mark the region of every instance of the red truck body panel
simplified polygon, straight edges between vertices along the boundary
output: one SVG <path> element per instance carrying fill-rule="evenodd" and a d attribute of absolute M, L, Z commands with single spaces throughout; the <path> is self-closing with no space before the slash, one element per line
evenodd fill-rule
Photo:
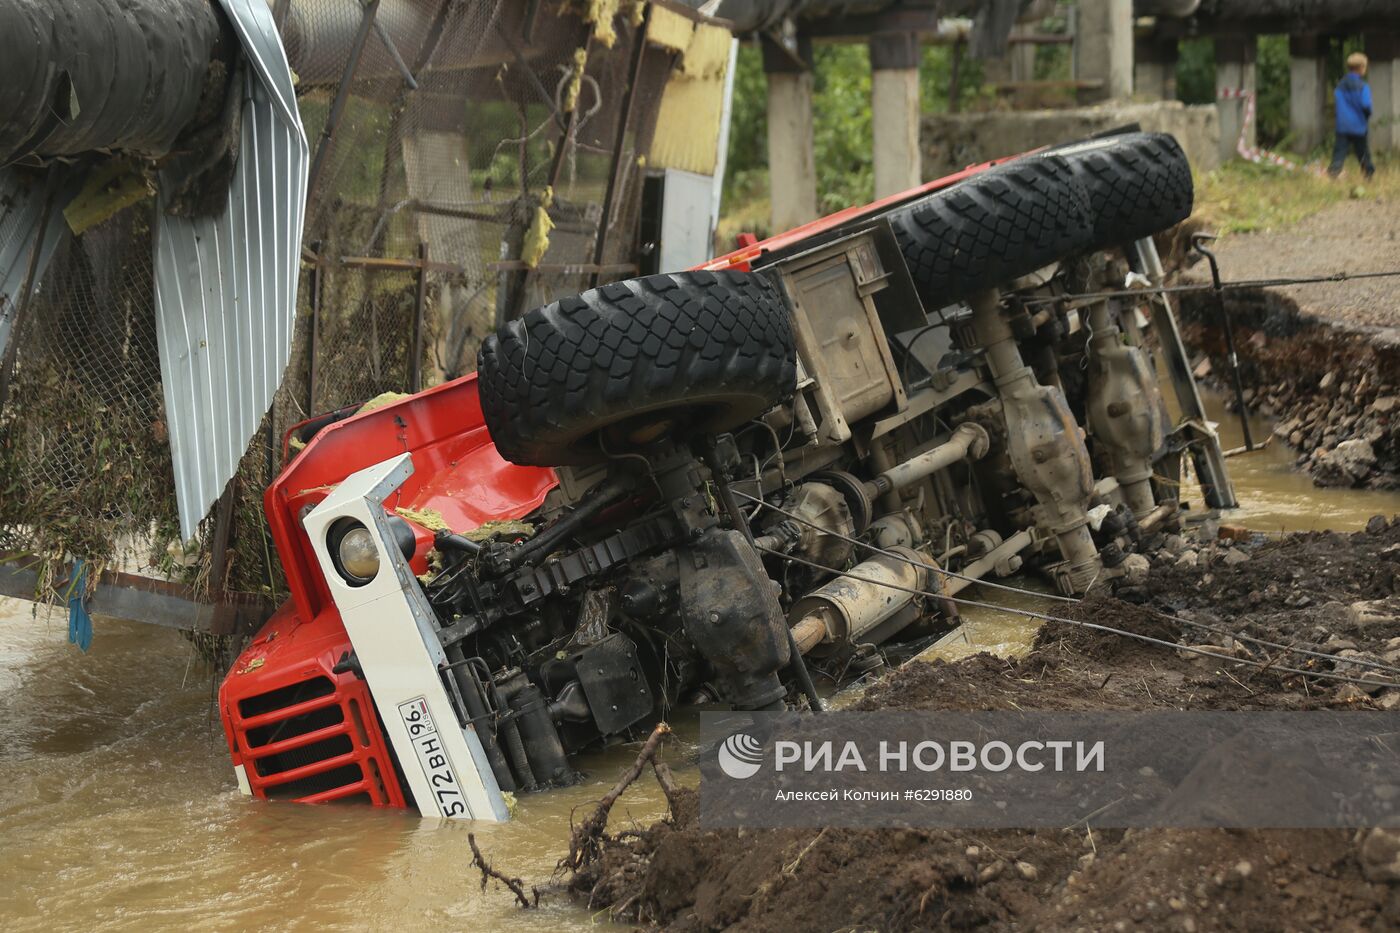
<path fill-rule="evenodd" d="M 469 531 L 488 521 L 520 518 L 535 510 L 558 481 L 552 469 L 514 465 L 502 459 L 488 436 L 473 374 L 323 428 L 287 466 L 265 493 L 264 504 L 272 536 L 286 573 L 291 599 L 278 610 L 241 654 L 220 688 L 220 711 L 234 764 L 242 766 L 253 795 L 313 802 L 358 798 L 380 806 L 404 807 L 407 803 L 367 685 L 354 672 L 333 670 L 353 649 L 300 522 L 302 516 L 349 474 L 404 452 L 412 453 L 415 470 L 389 503 L 389 507 L 438 512 L 453 531 Z M 411 563 L 416 573 L 426 572 L 426 555 L 432 544 L 432 533 L 414 524 L 418 545 Z"/>

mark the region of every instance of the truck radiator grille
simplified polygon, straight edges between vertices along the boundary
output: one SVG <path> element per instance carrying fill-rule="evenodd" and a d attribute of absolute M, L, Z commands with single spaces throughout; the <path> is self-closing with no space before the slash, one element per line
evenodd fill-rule
<path fill-rule="evenodd" d="M 351 677 L 343 683 L 321 675 L 245 697 L 225 709 L 237 751 L 244 763 L 249 785 L 257 796 L 303 802 L 357 800 L 380 805 L 403 806 L 405 802 L 392 768 L 386 770 L 380 764 L 385 744 L 363 683 Z"/>

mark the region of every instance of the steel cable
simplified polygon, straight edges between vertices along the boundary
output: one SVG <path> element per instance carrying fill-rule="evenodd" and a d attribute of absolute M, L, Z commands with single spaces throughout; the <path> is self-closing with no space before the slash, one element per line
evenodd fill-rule
<path fill-rule="evenodd" d="M 1029 297 L 1020 299 L 1024 305 L 1057 304 L 1074 301 L 1096 301 L 1114 298 L 1215 291 L 1213 283 L 1193 283 L 1188 285 L 1159 286 L 1037 297 Z M 1220 291 L 1235 291 L 1298 285 L 1338 283 L 1370 279 L 1400 277 L 1400 270 L 1360 273 L 1338 272 L 1323 276 L 1284 278 L 1250 279 L 1222 283 Z"/>

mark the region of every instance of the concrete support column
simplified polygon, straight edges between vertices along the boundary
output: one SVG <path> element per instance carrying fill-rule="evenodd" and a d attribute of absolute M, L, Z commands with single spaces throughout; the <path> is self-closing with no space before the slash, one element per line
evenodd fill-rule
<path fill-rule="evenodd" d="M 1252 93 L 1256 90 L 1256 38 L 1251 36 L 1246 38 L 1230 37 L 1218 37 L 1215 42 L 1217 105 L 1219 115 L 1221 156 L 1223 161 L 1235 157 L 1244 125 L 1246 102 L 1244 98 L 1235 96 L 1221 97 L 1221 91 L 1235 93 L 1241 91 Z M 1251 121 L 1244 138 L 1246 147 L 1255 146 L 1257 121 Z"/>
<path fill-rule="evenodd" d="M 1400 150 L 1400 34 L 1388 33 L 1368 33 L 1365 37 L 1366 50 L 1370 60 L 1368 79 L 1372 89 L 1373 101 L 1370 140 L 1373 151 L 1387 151 Z"/>
<path fill-rule="evenodd" d="M 1080 0 L 1077 7 L 1074 52 L 1075 78 L 1079 80 L 1102 82 L 1099 87 L 1082 93 L 1089 102 L 1128 98 L 1133 92 L 1134 61 L 1132 0 Z"/>
<path fill-rule="evenodd" d="M 762 41 L 764 66 L 767 79 L 767 131 L 772 233 L 777 234 L 818 218 L 813 129 L 813 77 L 810 69 L 811 49 L 809 40 L 801 40 L 795 53 L 777 45 L 765 37 Z"/>
<path fill-rule="evenodd" d="M 1326 78 L 1326 41 L 1315 35 L 1295 35 L 1289 37 L 1290 67 L 1290 135 L 1293 149 L 1300 153 L 1309 153 L 1328 137 L 1327 107 L 1330 91 Z"/>
<path fill-rule="evenodd" d="M 1151 100 L 1175 100 L 1177 96 L 1177 86 L 1176 73 L 1178 57 L 1178 43 L 1176 39 L 1153 36 L 1147 36 L 1137 40 L 1135 44 L 1134 85 L 1134 96 Z"/>
<path fill-rule="evenodd" d="M 872 115 L 874 194 L 877 199 L 902 192 L 918 185 L 921 180 L 921 164 L 919 144 L 920 95 L 919 86 L 919 43 L 916 35 L 904 34 L 877 34 L 870 39 L 870 57 L 872 69 Z"/>

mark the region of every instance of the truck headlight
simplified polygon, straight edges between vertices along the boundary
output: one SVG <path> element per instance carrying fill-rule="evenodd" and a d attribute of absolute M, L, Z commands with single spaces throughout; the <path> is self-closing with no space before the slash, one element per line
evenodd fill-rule
<path fill-rule="evenodd" d="M 328 548 L 336 569 L 345 581 L 352 586 L 362 586 L 372 581 L 379 571 L 381 560 L 371 531 L 361 523 L 352 519 L 346 519 L 333 525 L 328 534 Z"/>

